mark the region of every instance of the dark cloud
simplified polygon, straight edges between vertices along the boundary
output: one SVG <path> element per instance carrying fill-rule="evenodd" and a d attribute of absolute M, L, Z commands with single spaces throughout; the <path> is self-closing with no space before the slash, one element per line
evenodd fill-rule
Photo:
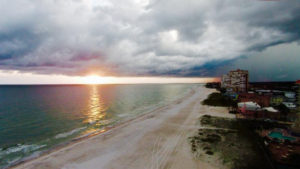
<path fill-rule="evenodd" d="M 215 70 L 243 56 L 249 56 L 262 51 L 271 46 L 298 41 L 300 37 L 300 2 L 291 0 L 283 1 L 261 1 L 217 0 L 206 1 L 192 0 L 188 1 L 176 0 L 154 1 L 142 0 L 126 0 L 122 1 L 112 0 L 99 1 L 95 0 L 67 0 L 63 1 L 49 0 L 41 1 L 19 0 L 0 0 L 0 9 L 2 14 L 0 18 L 0 69 L 49 74 L 83 75 L 89 73 L 98 73 L 102 75 L 115 75 L 196 76 L 211 76 L 219 73 Z"/>
<path fill-rule="evenodd" d="M 287 43 L 274 46 L 268 48 L 262 52 L 258 53 L 254 53 L 247 57 L 243 57 L 235 59 L 230 61 L 226 64 L 215 67 L 215 74 L 220 75 L 230 70 L 235 69 L 245 69 L 249 70 L 250 74 L 250 81 L 267 81 L 271 80 L 276 81 L 294 81 L 300 79 L 300 72 L 298 71 L 300 63 L 299 55 L 300 51 L 300 45 L 295 42 L 291 43 Z"/>

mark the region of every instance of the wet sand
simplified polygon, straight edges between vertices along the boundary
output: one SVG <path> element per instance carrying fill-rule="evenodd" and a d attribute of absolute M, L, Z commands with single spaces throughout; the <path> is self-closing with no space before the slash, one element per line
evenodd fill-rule
<path fill-rule="evenodd" d="M 192 154 L 190 145 L 187 138 L 192 135 L 199 128 L 198 119 L 201 115 L 208 114 L 216 116 L 231 116 L 226 108 L 216 107 L 212 107 L 201 105 L 201 101 L 207 97 L 211 93 L 216 90 L 200 87 L 188 96 L 171 104 L 117 126 L 105 132 L 69 145 L 30 161 L 24 163 L 14 167 L 20 169 L 33 169 L 37 168 L 50 169 L 93 169 L 97 168 L 102 169 L 117 169 L 124 168 L 139 169 L 143 168 L 152 169 L 164 168 L 177 169 L 187 168 L 191 169 L 201 168 L 205 169 L 224 168 L 221 163 L 217 161 L 213 163 L 209 163 L 198 160 Z"/>

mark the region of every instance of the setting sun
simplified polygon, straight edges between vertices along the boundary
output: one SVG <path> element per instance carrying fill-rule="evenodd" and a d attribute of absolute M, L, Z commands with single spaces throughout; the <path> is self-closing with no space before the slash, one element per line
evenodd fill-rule
<path fill-rule="evenodd" d="M 100 84 L 107 83 L 107 79 L 100 76 L 94 75 L 88 75 L 90 76 L 83 77 L 83 83 L 88 84 Z"/>

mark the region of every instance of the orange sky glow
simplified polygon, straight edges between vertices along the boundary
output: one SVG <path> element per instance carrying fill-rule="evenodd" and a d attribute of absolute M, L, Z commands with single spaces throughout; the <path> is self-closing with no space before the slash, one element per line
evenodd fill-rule
<path fill-rule="evenodd" d="M 55 75 L 44 75 L 28 73 L 21 73 L 17 71 L 12 71 L 8 72 L 0 71 L 0 84 L 122 84 L 157 83 L 202 83 L 219 81 L 219 78 L 212 77 L 198 78 L 192 78 L 186 77 L 182 78 L 178 77 L 127 77 L 99 76 L 91 74 L 86 76 L 77 76 Z"/>

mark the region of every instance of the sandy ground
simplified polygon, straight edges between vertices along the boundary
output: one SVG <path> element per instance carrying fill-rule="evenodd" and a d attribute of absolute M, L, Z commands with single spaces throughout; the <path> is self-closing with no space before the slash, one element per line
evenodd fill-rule
<path fill-rule="evenodd" d="M 191 152 L 191 148 L 188 139 L 199 128 L 198 119 L 202 114 L 210 114 L 216 116 L 231 116 L 226 108 L 204 106 L 199 103 L 204 99 L 214 90 L 201 87 L 188 96 L 174 103 L 143 116 L 137 118 L 127 123 L 122 124 L 104 133 L 88 138 L 76 143 L 67 146 L 63 148 L 17 166 L 14 168 L 21 168 L 32 169 L 36 168 L 51 169 L 123 169 L 152 169 L 165 168 L 180 169 L 187 168 L 191 169 L 196 168 L 206 169 L 215 168 L 223 168 L 219 162 L 209 163 L 195 159 Z"/>

